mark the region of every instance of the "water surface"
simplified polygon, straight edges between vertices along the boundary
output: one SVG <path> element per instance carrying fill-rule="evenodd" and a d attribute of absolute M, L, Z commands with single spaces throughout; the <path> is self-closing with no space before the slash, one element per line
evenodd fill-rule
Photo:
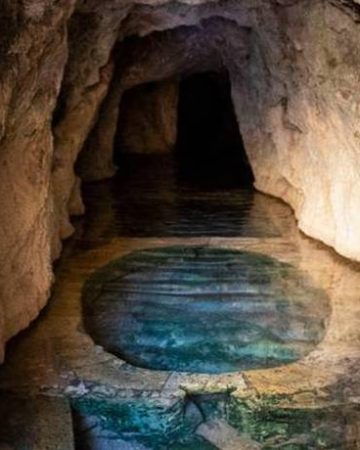
<path fill-rule="evenodd" d="M 86 283 L 83 293 L 83 312 L 86 329 L 98 344 L 136 366 L 155 369 L 204 373 L 218 373 L 271 367 L 295 361 L 310 352 L 323 338 L 326 321 L 330 311 L 327 296 L 313 285 L 311 279 L 290 265 L 257 253 L 217 248 L 194 246 L 177 246 L 164 248 L 140 250 L 118 259 L 101 269 Z"/>

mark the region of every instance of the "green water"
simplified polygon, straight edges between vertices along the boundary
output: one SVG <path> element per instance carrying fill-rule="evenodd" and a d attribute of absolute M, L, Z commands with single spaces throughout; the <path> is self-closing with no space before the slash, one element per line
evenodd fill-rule
<path fill-rule="evenodd" d="M 205 395 L 181 400 L 166 408 L 163 404 L 148 400 L 115 401 L 95 399 L 79 399 L 73 403 L 79 417 L 91 416 L 96 418 L 96 425 L 92 429 L 95 434 L 104 435 L 104 430 L 109 430 L 124 443 L 122 447 L 119 443 L 117 449 L 127 448 L 130 443 L 136 449 L 164 450 L 168 449 L 177 450 L 211 450 L 217 448 L 197 434 L 197 428 L 201 423 L 217 420 L 231 427 L 236 436 L 249 438 L 265 450 L 275 450 L 282 448 L 289 450 L 355 450 L 357 444 L 352 432 L 358 425 L 360 418 L 360 408 L 328 407 L 309 409 L 287 409 L 279 406 L 273 398 L 258 399 L 257 403 L 240 400 L 229 395 Z M 79 450 L 91 449 L 83 438 Z M 198 413 L 188 413 L 189 403 Z M 227 445 L 235 445 L 238 441 L 228 440 Z M 107 448 L 105 439 L 105 447 L 98 447 L 102 450 Z"/>

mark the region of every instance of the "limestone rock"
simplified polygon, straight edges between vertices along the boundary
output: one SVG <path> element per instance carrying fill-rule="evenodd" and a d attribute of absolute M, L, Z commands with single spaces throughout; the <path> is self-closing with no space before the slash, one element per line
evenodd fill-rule
<path fill-rule="evenodd" d="M 114 173 L 113 153 L 138 153 L 143 154 L 168 153 L 175 147 L 177 132 L 177 108 L 178 84 L 175 79 L 139 86 L 127 91 L 123 97 L 120 117 L 114 114 L 114 120 L 104 122 L 104 127 L 99 125 L 89 138 L 77 162 L 77 171 L 83 180 L 90 181 L 106 178 Z M 115 144 L 117 149 L 113 150 L 117 124 L 119 128 L 118 135 Z M 106 114 L 104 107 L 102 119 L 109 117 L 110 111 Z M 106 139 L 109 134 L 110 138 Z"/>

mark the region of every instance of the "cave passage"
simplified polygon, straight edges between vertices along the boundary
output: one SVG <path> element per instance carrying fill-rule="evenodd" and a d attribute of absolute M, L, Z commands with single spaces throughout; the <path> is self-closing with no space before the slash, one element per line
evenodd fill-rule
<path fill-rule="evenodd" d="M 167 80 L 159 82 L 152 82 L 133 87 L 124 93 L 120 105 L 117 131 L 114 148 L 114 161 L 121 171 L 126 171 L 126 160 L 130 154 L 143 155 L 167 155 L 172 158 L 176 169 L 177 180 L 180 185 L 200 186 L 209 189 L 228 189 L 240 187 L 251 189 L 254 179 L 241 136 L 231 96 L 231 85 L 228 72 L 203 72 L 184 77 L 180 80 Z"/>
<path fill-rule="evenodd" d="M 181 179 L 189 181 L 195 184 L 201 183 L 214 188 L 230 188 L 242 186 L 250 189 L 254 180 L 253 174 L 246 153 L 236 117 L 231 96 L 231 85 L 227 72 L 205 72 L 192 75 L 183 79 L 180 83 L 179 92 L 178 115 L 178 134 L 176 148 L 176 154 L 179 166 L 179 174 Z"/>
<path fill-rule="evenodd" d="M 170 118 L 178 132 L 174 134 L 169 120 L 174 102 L 173 81 L 140 85 L 126 92 L 121 103 L 117 134 L 114 145 L 114 160 L 119 168 L 115 177 L 104 182 L 86 184 L 83 189 L 86 206 L 86 227 L 93 236 L 93 229 L 98 233 L 98 218 L 109 215 L 109 209 L 113 217 L 111 228 L 101 227 L 102 234 L 135 237 L 229 236 L 272 237 L 278 236 L 278 232 L 263 201 L 264 197 L 253 189 L 253 175 L 247 159 L 232 103 L 230 82 L 227 74 L 208 72 L 187 77 L 175 85 L 178 93 L 176 97 L 177 115 Z M 136 144 L 144 150 L 144 133 L 154 147 L 174 139 L 171 150 L 158 153 L 137 152 Z M 161 104 L 161 96 L 165 93 L 167 105 Z M 166 134 L 159 128 L 163 122 L 167 128 Z M 156 116 L 158 109 L 165 110 Z M 156 132 L 161 131 L 160 139 Z"/>

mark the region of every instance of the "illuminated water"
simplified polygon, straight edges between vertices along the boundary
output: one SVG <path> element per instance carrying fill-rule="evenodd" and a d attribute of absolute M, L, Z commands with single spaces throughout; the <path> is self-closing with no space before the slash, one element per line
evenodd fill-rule
<path fill-rule="evenodd" d="M 214 374 L 260 368 L 281 366 L 297 360 L 308 354 L 323 339 L 330 313 L 329 299 L 310 277 L 295 266 L 258 252 L 209 247 L 204 245 L 143 248 L 116 259 L 99 269 L 87 280 L 82 293 L 84 327 L 97 344 L 135 366 L 152 369 Z M 343 408 L 287 409 L 278 406 L 276 396 L 259 400 L 259 404 L 242 402 L 226 394 L 203 394 L 177 400 L 170 406 L 146 398 L 128 399 L 121 402 L 96 398 L 80 399 L 74 404 L 80 449 L 185 450 L 213 450 L 219 448 L 199 435 L 200 424 L 226 424 L 219 434 L 231 449 L 253 448 L 294 450 L 347 449 L 348 431 L 358 420 L 358 411 Z M 91 247 L 114 237 L 148 238 L 153 237 L 212 237 L 276 238 L 281 236 L 290 211 L 285 208 L 269 208 L 267 202 L 273 201 L 245 187 L 226 187 L 215 189 L 205 183 L 195 187 L 179 177 L 176 168 L 169 159 L 135 158 L 124 162 L 127 170 L 108 182 L 87 186 L 85 194 L 90 198 L 88 216 L 81 244 Z M 247 437 L 254 442 L 255 447 L 245 445 Z M 85 440 L 83 429 L 93 429 Z"/>
<path fill-rule="evenodd" d="M 257 253 L 205 247 L 183 247 L 179 246 L 138 251 L 117 260 L 100 270 L 87 282 L 83 294 L 83 312 L 87 330 L 97 343 L 134 365 L 154 369 L 207 373 L 218 373 L 276 366 L 294 361 L 308 353 L 323 338 L 326 319 L 330 311 L 326 294 L 313 286 L 310 279 L 290 265 Z M 316 315 L 312 307 L 317 302 Z"/>
<path fill-rule="evenodd" d="M 170 408 L 163 407 L 157 403 L 153 403 L 149 400 L 130 400 L 125 403 L 99 400 L 79 400 L 76 404 L 76 430 L 81 439 L 76 447 L 80 450 L 203 450 L 229 449 L 234 450 L 350 450 L 357 450 L 356 431 L 355 437 L 351 438 L 358 426 L 360 415 L 359 408 L 342 407 L 305 409 L 285 409 L 277 406 L 275 397 L 256 405 L 237 401 L 226 395 L 203 395 L 176 403 Z M 215 445 L 200 436 L 200 430 L 204 426 L 215 428 L 219 435 L 218 439 L 223 445 Z"/>
<path fill-rule="evenodd" d="M 0 371 L 0 447 L 3 442 L 12 448 L 24 448 L 36 438 L 40 448 L 46 448 L 43 434 L 58 448 L 73 449 L 73 431 L 69 414 L 73 411 L 76 450 L 256 450 L 355 450 L 360 448 L 360 289 L 360 269 L 317 242 L 307 238 L 298 231 L 290 208 L 278 201 L 226 179 L 216 187 L 206 180 L 194 185 L 168 158 L 133 158 L 122 162 L 122 169 L 114 179 L 88 185 L 84 188 L 87 216 L 79 222 L 76 237 L 68 243 L 57 267 L 52 299 L 35 325 L 8 347 L 7 359 Z"/>

